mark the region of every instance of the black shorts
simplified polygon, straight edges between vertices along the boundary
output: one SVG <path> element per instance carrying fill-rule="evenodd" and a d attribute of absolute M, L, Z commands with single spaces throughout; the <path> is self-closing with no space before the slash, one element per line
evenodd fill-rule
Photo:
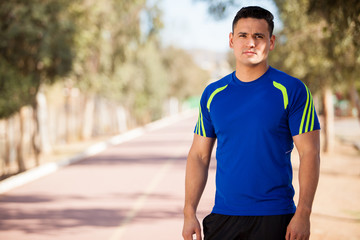
<path fill-rule="evenodd" d="M 287 227 L 294 214 L 267 216 L 231 216 L 212 213 L 205 217 L 203 221 L 204 240 L 284 240 L 285 238 Z"/>

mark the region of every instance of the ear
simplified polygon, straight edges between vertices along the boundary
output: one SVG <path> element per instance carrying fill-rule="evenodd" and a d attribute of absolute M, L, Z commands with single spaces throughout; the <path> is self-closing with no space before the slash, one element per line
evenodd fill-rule
<path fill-rule="evenodd" d="M 272 35 L 270 39 L 270 49 L 268 50 L 272 51 L 275 47 L 275 42 L 276 38 L 275 35 Z"/>
<path fill-rule="evenodd" d="M 231 31 L 229 34 L 229 47 L 232 48 L 233 48 L 233 34 Z"/>

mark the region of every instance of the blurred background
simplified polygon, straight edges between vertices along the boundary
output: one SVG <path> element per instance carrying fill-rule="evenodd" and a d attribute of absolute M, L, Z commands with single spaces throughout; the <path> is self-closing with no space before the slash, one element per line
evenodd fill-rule
<path fill-rule="evenodd" d="M 275 16 L 276 49 L 270 55 L 270 64 L 304 81 L 311 90 L 323 122 L 323 152 L 331 151 L 334 144 L 334 117 L 352 116 L 360 119 L 359 81 L 360 47 L 360 2 L 355 0 L 341 1 L 290 0 L 286 1 L 278 0 L 246 1 L 188 0 L 176 2 L 168 0 L 111 0 L 97 1 L 93 0 L 29 1 L 12 0 L 0 2 L 0 178 L 2 179 L 40 164 L 43 160 L 42 156 L 53 152 L 61 145 L 81 142 L 117 134 L 189 108 L 196 108 L 203 88 L 210 82 L 218 79 L 234 70 L 234 58 L 228 47 L 228 38 L 233 17 L 241 6 L 259 5 L 270 10 Z"/>
<path fill-rule="evenodd" d="M 322 168 L 325 179 L 320 188 L 319 199 L 327 204 L 317 204 L 317 209 L 334 209 L 332 199 L 327 196 L 331 189 L 348 190 L 352 195 L 347 195 L 352 210 L 344 213 L 341 206 L 345 203 L 339 197 L 334 214 L 332 229 L 349 224 L 348 233 L 359 228 L 359 184 L 349 185 L 359 182 L 360 168 L 360 1 L 356 0 L 199 0 L 184 0 L 180 1 L 162 0 L 9 0 L 0 2 L 0 181 L 33 168 L 74 154 L 97 142 L 169 116 L 174 116 L 190 109 L 197 109 L 202 91 L 206 85 L 234 71 L 235 61 L 228 45 L 228 37 L 234 15 L 242 6 L 257 5 L 270 10 L 275 17 L 276 48 L 270 55 L 270 65 L 302 80 L 311 90 L 322 125 L 322 153 L 324 161 Z M 318 214 L 318 224 L 322 224 L 329 215 Z M 359 239 L 358 229 L 354 239 Z M 336 191 L 330 196 L 339 196 Z"/>

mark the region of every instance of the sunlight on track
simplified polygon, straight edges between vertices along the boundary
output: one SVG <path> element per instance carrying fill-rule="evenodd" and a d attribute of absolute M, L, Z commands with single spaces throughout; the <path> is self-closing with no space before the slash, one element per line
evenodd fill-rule
<path fill-rule="evenodd" d="M 148 197 L 152 194 L 161 181 L 164 177 L 165 175 L 170 169 L 174 162 L 174 158 L 167 160 L 162 167 L 154 177 L 146 189 L 138 198 L 129 212 L 125 217 L 124 219 L 119 225 L 113 234 L 109 239 L 110 240 L 120 240 L 126 229 L 128 225 L 132 220 L 144 206 Z"/>

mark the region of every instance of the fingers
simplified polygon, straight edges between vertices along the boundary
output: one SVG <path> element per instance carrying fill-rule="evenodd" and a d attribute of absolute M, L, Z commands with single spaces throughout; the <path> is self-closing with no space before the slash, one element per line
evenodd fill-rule
<path fill-rule="evenodd" d="M 285 239 L 288 240 L 309 240 L 309 236 L 307 235 L 298 234 L 291 232 L 292 231 L 288 229 L 286 233 Z"/>
<path fill-rule="evenodd" d="M 298 235 L 290 228 L 292 227 L 288 227 L 287 230 L 285 238 L 287 240 L 299 240 L 303 239 L 298 237 L 300 236 L 296 236 Z"/>
<path fill-rule="evenodd" d="M 288 228 L 285 238 L 287 240 L 306 240 L 306 239 L 301 237 L 294 233 L 290 230 Z"/>
<path fill-rule="evenodd" d="M 183 235 L 184 240 L 193 240 L 193 237 L 196 237 L 197 240 L 202 240 L 200 223 L 199 222 L 196 217 L 194 218 L 188 218 L 184 220 L 183 232 L 182 236 Z"/>
<path fill-rule="evenodd" d="M 196 240 L 202 240 L 201 231 L 198 229 L 196 232 Z"/>
<path fill-rule="evenodd" d="M 184 228 L 186 227 L 184 226 L 182 234 L 184 240 L 193 240 L 193 232 L 188 230 L 189 229 Z"/>
<path fill-rule="evenodd" d="M 184 240 L 193 240 L 193 233 L 188 232 L 188 233 L 183 232 L 183 236 Z"/>
<path fill-rule="evenodd" d="M 184 234 L 183 236 L 184 240 L 196 240 L 194 239 L 198 240 L 202 240 L 202 238 L 201 233 L 197 232 L 194 234 L 190 234 L 186 235 Z"/>
<path fill-rule="evenodd" d="M 186 240 L 193 240 L 193 238 L 192 234 L 183 234 L 183 239 Z"/>
<path fill-rule="evenodd" d="M 285 240 L 290 240 L 290 232 L 288 228 L 287 229 L 285 237 Z"/>
<path fill-rule="evenodd" d="M 183 234 L 183 239 L 186 240 L 194 240 L 194 239 L 198 240 L 202 240 L 201 229 L 197 228 L 193 229 L 184 229 L 182 236 Z"/>

